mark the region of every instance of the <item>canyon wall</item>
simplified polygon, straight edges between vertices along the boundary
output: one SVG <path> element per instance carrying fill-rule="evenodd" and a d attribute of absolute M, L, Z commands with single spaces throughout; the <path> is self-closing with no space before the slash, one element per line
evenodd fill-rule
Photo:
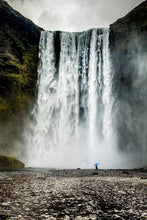
<path fill-rule="evenodd" d="M 29 20 L 10 7 L 5 1 L 1 0 L 0 3 L 0 121 L 6 121 L 13 117 L 22 109 L 26 108 L 30 100 L 34 96 L 36 85 L 37 76 L 38 54 L 38 49 L 40 34 L 41 29 L 35 25 Z"/>
<path fill-rule="evenodd" d="M 118 145 L 121 150 L 125 152 L 135 152 L 141 153 L 144 158 L 147 154 L 146 155 L 147 148 L 146 150 L 147 140 L 146 141 L 147 133 L 147 85 L 147 67 L 146 63 L 147 55 L 147 39 L 146 41 L 147 33 L 147 0 L 137 7 L 124 17 L 120 19 L 116 22 L 110 26 L 110 46 L 112 67 L 113 83 L 113 94 L 115 97 L 114 111 L 116 111 L 115 118 L 116 116 L 116 123 L 115 123 L 118 140 Z"/>
<path fill-rule="evenodd" d="M 32 22 L 10 7 L 6 1 L 0 0 L 0 153 L 8 155 L 9 153 L 12 155 L 18 156 L 19 148 L 16 142 L 19 142 L 23 155 L 23 138 L 22 134 L 26 116 L 26 113 L 30 111 L 35 95 L 37 79 L 38 53 L 39 45 L 40 33 L 42 29 L 38 27 Z"/>

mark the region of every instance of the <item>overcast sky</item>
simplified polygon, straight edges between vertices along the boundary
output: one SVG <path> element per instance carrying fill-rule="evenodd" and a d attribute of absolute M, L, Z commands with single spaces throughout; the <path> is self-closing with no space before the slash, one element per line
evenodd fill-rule
<path fill-rule="evenodd" d="M 26 17 L 30 18 L 33 22 L 47 30 L 53 30 L 76 31 L 81 31 L 86 30 L 92 28 L 104 27 L 108 27 L 112 23 L 116 21 L 119 18 L 127 14 L 131 10 L 145 0 L 6 0 L 10 5 L 21 13 Z"/>

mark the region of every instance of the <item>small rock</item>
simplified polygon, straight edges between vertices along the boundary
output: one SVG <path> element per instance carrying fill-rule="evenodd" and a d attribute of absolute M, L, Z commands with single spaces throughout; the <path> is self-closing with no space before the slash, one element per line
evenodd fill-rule
<path fill-rule="evenodd" d="M 70 220 L 70 217 L 66 215 L 64 218 L 64 220 Z"/>
<path fill-rule="evenodd" d="M 142 213 L 141 217 L 147 217 L 147 211 L 146 213 Z"/>
<path fill-rule="evenodd" d="M 147 179 L 147 177 L 146 176 L 142 176 L 141 179 Z"/>
<path fill-rule="evenodd" d="M 2 203 L 2 206 L 9 206 L 9 204 L 7 203 Z"/>
<path fill-rule="evenodd" d="M 12 181 L 12 178 L 7 178 L 7 181 Z"/>

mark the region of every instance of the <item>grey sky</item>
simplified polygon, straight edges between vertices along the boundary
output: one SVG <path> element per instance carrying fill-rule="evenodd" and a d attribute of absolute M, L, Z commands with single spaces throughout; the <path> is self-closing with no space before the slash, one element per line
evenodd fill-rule
<path fill-rule="evenodd" d="M 145 0 L 6 0 L 10 5 L 21 13 L 25 16 L 29 18 L 35 23 L 45 29 L 52 30 L 77 31 L 86 30 L 90 28 L 107 27 L 118 19 L 126 14 L 135 7 Z"/>

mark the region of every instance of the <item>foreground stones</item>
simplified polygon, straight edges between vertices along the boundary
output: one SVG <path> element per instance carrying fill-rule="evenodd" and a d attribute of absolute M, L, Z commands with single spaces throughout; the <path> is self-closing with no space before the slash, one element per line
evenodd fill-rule
<path fill-rule="evenodd" d="M 147 208 L 146 204 L 147 198 L 146 192 L 147 188 L 147 180 L 140 178 L 147 176 L 146 172 L 134 170 L 128 172 L 127 174 L 120 170 L 99 170 L 97 175 L 93 175 L 93 170 L 37 170 L 27 169 L 23 171 L 7 172 L 0 172 L 0 219 L 52 219 L 50 220 L 61 219 L 69 220 L 76 219 L 76 220 L 83 219 L 89 219 L 93 220 L 100 219 L 133 219 L 135 220 L 140 219 L 145 220 L 147 216 Z"/>
<path fill-rule="evenodd" d="M 9 157 L 2 155 L 0 155 L 0 169 L 15 169 L 24 168 L 25 165 L 23 165 L 25 164 L 15 158 Z"/>

